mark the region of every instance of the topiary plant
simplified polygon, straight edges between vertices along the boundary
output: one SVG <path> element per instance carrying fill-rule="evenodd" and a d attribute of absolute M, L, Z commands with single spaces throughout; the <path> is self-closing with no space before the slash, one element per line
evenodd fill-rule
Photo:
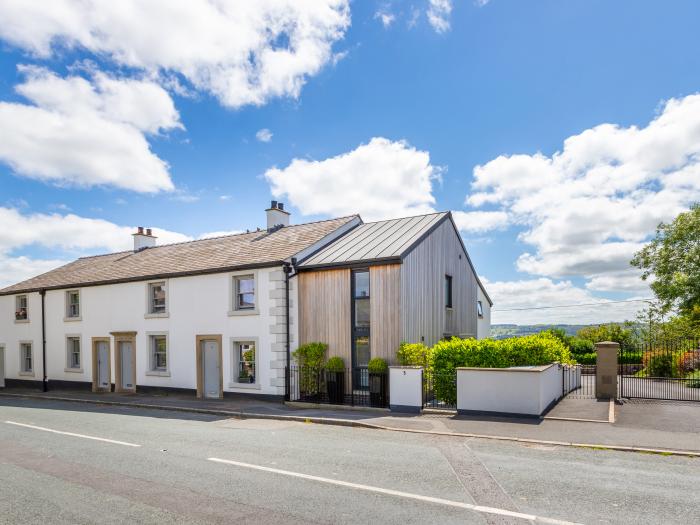
<path fill-rule="evenodd" d="M 328 348 L 327 344 L 320 342 L 311 342 L 298 347 L 292 354 L 300 367 L 321 368 L 325 360 L 325 355 Z"/>
<path fill-rule="evenodd" d="M 326 363 L 325 367 L 328 372 L 343 372 L 345 369 L 345 365 L 344 361 L 341 357 L 335 356 L 329 359 Z"/>
<path fill-rule="evenodd" d="M 371 359 L 370 359 L 367 366 L 368 372 L 372 374 L 376 373 L 380 374 L 381 373 L 385 373 L 388 369 L 388 365 L 386 361 L 381 358 L 376 357 Z"/>

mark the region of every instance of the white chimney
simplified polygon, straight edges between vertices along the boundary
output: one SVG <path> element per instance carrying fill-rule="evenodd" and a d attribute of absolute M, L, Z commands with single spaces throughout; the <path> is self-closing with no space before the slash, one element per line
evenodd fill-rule
<path fill-rule="evenodd" d="M 134 241 L 134 252 L 137 252 L 147 248 L 155 247 L 157 237 L 153 236 L 150 228 L 144 230 L 140 225 L 136 233 L 132 234 Z"/>
<path fill-rule="evenodd" d="M 267 230 L 269 231 L 289 225 L 289 221 L 290 213 L 284 210 L 284 203 L 273 200 L 269 209 L 266 210 L 267 216 Z"/>

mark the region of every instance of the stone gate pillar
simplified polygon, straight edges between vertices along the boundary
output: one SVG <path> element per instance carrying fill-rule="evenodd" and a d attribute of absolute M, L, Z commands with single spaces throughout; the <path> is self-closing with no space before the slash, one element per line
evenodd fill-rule
<path fill-rule="evenodd" d="M 618 360 L 620 345 L 615 342 L 600 342 L 595 344 L 597 356 L 596 367 L 596 399 L 613 399 L 617 398 Z"/>

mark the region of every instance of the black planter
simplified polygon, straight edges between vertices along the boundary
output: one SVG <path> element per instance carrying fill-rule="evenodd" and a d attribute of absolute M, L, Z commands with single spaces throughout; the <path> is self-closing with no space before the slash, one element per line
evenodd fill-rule
<path fill-rule="evenodd" d="M 371 406 L 376 407 L 383 407 L 387 406 L 387 375 L 384 373 L 369 373 L 369 380 L 370 402 Z"/>
<path fill-rule="evenodd" d="M 328 371 L 326 384 L 329 401 L 330 404 L 344 404 L 344 372 L 334 372 Z"/>

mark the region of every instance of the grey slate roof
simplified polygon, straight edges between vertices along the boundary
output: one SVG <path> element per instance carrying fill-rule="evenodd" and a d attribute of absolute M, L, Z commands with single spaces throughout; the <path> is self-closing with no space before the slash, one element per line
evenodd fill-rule
<path fill-rule="evenodd" d="M 274 266 L 298 254 L 350 222 L 360 220 L 357 215 L 284 227 L 272 233 L 260 231 L 153 247 L 136 252 L 130 251 L 82 258 L 38 276 L 0 290 L 0 295 L 4 295 L 48 289 L 57 289 L 189 275 L 221 272 L 244 268 Z"/>
<path fill-rule="evenodd" d="M 399 258 L 444 218 L 448 215 L 448 211 L 424 215 L 367 223 L 362 224 L 311 257 L 301 262 L 300 267 L 304 268 L 320 266 L 347 265 L 356 262 L 378 261 Z"/>

